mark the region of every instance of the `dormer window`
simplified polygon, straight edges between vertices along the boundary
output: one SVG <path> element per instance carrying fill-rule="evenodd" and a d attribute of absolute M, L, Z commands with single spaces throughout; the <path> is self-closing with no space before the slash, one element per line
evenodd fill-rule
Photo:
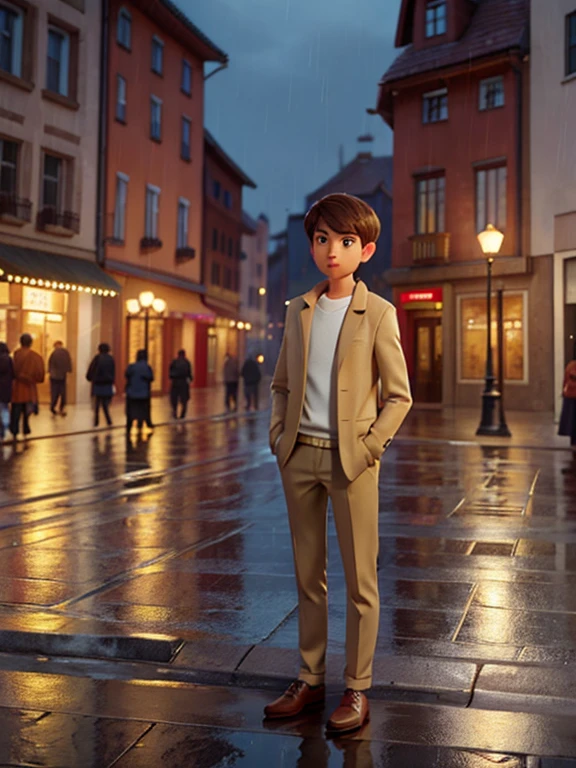
<path fill-rule="evenodd" d="M 445 88 L 423 94 L 423 124 L 434 123 L 448 120 L 448 90 Z"/>
<path fill-rule="evenodd" d="M 446 34 L 447 29 L 447 15 L 446 0 L 428 0 L 426 7 L 426 37 L 430 38 Z"/>

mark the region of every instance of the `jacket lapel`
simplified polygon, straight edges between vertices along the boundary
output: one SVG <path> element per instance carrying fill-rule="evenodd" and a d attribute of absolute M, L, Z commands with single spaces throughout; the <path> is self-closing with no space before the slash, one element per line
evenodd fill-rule
<path fill-rule="evenodd" d="M 344 360 L 351 343 L 363 319 L 367 304 L 367 296 L 368 292 L 365 283 L 359 281 L 356 285 L 350 306 L 345 316 L 340 335 L 337 350 L 337 365 L 339 371 Z"/>

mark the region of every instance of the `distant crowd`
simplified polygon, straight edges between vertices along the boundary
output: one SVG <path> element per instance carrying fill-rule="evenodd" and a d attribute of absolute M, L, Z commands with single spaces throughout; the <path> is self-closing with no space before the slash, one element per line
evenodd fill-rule
<path fill-rule="evenodd" d="M 38 385 L 44 382 L 46 373 L 45 361 L 33 348 L 33 337 L 25 332 L 20 338 L 20 347 L 11 355 L 6 343 L 0 341 L 0 442 L 10 433 L 15 441 L 21 430 L 25 439 L 31 433 L 30 416 L 39 412 Z M 145 425 L 149 430 L 154 428 L 151 416 L 151 394 L 154 372 L 148 361 L 147 351 L 142 349 L 137 352 L 135 361 L 127 366 L 125 373 L 126 430 L 130 432 L 135 422 L 140 431 Z M 116 392 L 115 385 L 116 367 L 109 343 L 101 343 L 86 372 L 86 379 L 90 382 L 94 411 L 93 426 L 99 427 L 101 411 L 107 425 L 113 425 L 109 407 Z M 252 357 L 248 357 L 240 370 L 237 358 L 227 353 L 224 363 L 225 407 L 228 412 L 238 411 L 239 381 L 243 378 L 246 410 L 258 409 L 261 374 L 260 365 Z M 50 386 L 50 410 L 53 415 L 66 416 L 67 392 L 67 377 L 73 370 L 71 355 L 61 341 L 56 341 L 47 363 Z M 185 419 L 190 396 L 190 386 L 193 381 L 193 370 L 184 350 L 180 350 L 169 368 L 171 409 L 174 419 Z"/>

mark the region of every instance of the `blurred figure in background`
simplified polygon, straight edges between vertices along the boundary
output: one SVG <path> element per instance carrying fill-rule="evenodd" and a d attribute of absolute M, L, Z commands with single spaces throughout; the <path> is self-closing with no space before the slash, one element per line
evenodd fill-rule
<path fill-rule="evenodd" d="M 6 343 L 0 341 L 0 443 L 8 432 L 10 421 L 10 406 L 14 376 L 14 371 L 13 362 L 9 354 L 9 349 Z"/>
<path fill-rule="evenodd" d="M 246 400 L 246 410 L 250 410 L 254 405 L 254 410 L 258 410 L 259 394 L 259 388 L 261 376 L 260 366 L 250 354 L 244 363 L 241 371 L 241 375 L 244 381 L 244 392 Z"/>
<path fill-rule="evenodd" d="M 115 367 L 115 363 L 110 351 L 110 346 L 106 343 L 101 343 L 98 348 L 98 353 L 91 362 L 86 375 L 87 380 L 92 383 L 92 395 L 94 398 L 94 427 L 99 427 L 99 413 L 101 407 L 109 427 L 113 424 L 109 413 L 109 406 L 114 393 Z"/>
<path fill-rule="evenodd" d="M 19 431 L 20 420 L 22 417 L 24 438 L 30 434 L 29 417 L 32 413 L 38 414 L 38 399 L 37 384 L 42 383 L 45 377 L 45 369 L 44 362 L 41 356 L 31 349 L 33 341 L 31 334 L 25 333 L 20 337 L 20 348 L 14 353 L 13 360 L 15 378 L 13 383 L 10 430 L 15 440 Z"/>
<path fill-rule="evenodd" d="M 51 395 L 51 402 L 50 409 L 52 414 L 56 415 L 56 407 L 59 400 L 59 411 L 62 416 L 66 415 L 66 383 L 67 374 L 72 373 L 72 363 L 70 354 L 61 341 L 54 342 L 54 349 L 48 361 Z"/>
<path fill-rule="evenodd" d="M 173 417 L 183 419 L 185 418 L 188 402 L 190 398 L 190 385 L 193 380 L 193 375 L 191 363 L 186 357 L 185 350 L 181 349 L 178 353 L 176 358 L 171 362 L 169 370 L 169 375 L 171 382 L 170 400 L 172 409 Z M 181 407 L 180 415 L 178 416 L 177 411 L 179 403 Z"/>
<path fill-rule="evenodd" d="M 131 429 L 133 422 L 137 421 L 138 430 L 141 430 L 144 423 L 152 430 L 153 426 L 151 419 L 151 384 L 154 379 L 154 374 L 147 360 L 147 351 L 143 349 L 137 351 L 136 361 L 128 365 L 125 375 L 127 381 L 126 390 L 126 414 L 127 420 L 126 424 L 127 432 Z"/>
<path fill-rule="evenodd" d="M 238 388 L 240 376 L 238 362 L 236 358 L 227 353 L 225 357 L 224 368 L 223 372 L 225 387 L 225 407 L 228 412 L 238 410 Z"/>
<path fill-rule="evenodd" d="M 576 343 L 575 341 L 573 352 L 573 359 L 568 364 L 565 370 L 563 390 L 563 403 L 560 420 L 558 434 L 562 436 L 566 436 L 570 438 L 571 446 L 576 447 Z"/>

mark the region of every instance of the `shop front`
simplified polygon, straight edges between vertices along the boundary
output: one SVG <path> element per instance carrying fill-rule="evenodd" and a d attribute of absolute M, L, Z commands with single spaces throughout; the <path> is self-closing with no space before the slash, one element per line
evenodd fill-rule
<path fill-rule="evenodd" d="M 443 291 L 442 287 L 401 290 L 398 314 L 401 327 L 414 401 L 422 404 L 433 405 L 442 403 L 443 357 L 443 331 L 442 327 Z"/>
<path fill-rule="evenodd" d="M 84 379 L 85 371 L 99 341 L 101 314 L 117 303 L 118 285 L 95 262 L 81 259 L 0 244 L 0 340 L 5 341 L 11 351 L 16 350 L 22 333 L 29 333 L 33 340 L 33 347 L 43 358 L 46 365 L 56 341 L 61 341 L 71 354 L 74 373 L 69 377 L 68 398 L 70 403 L 89 401 L 89 386 Z M 46 380 L 39 388 L 40 403 L 49 402 L 49 380 L 47 375 Z"/>

